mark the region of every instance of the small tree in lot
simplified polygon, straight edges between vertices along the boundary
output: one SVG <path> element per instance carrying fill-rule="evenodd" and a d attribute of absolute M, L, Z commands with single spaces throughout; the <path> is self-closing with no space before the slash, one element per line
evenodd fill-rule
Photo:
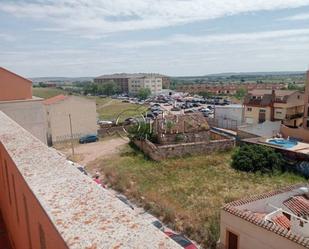
<path fill-rule="evenodd" d="M 151 94 L 151 90 L 148 88 L 141 88 L 138 93 L 138 98 L 142 99 L 143 100 L 147 99 Z"/>
<path fill-rule="evenodd" d="M 266 146 L 258 145 L 245 145 L 236 150 L 232 157 L 232 162 L 231 166 L 235 169 L 248 172 L 254 172 L 271 173 L 277 170 L 281 170 L 283 164 L 283 160 L 282 156 L 273 149 Z"/>

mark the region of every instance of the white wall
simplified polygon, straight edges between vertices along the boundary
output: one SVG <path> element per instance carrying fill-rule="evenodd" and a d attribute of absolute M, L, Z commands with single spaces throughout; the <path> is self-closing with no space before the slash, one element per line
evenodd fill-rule
<path fill-rule="evenodd" d="M 51 105 L 46 105 L 47 116 L 48 124 L 48 133 L 52 138 L 52 142 L 62 141 L 66 140 L 70 138 L 70 128 L 69 113 L 71 116 L 73 138 L 78 138 L 83 135 L 88 134 L 97 134 L 96 113 L 96 106 L 95 101 L 89 100 L 81 97 L 71 96 L 67 99 Z"/>
<path fill-rule="evenodd" d="M 43 103 L 42 104 L 43 99 L 32 99 L 28 100 L 6 101 L 0 102 L 0 110 L 2 111 L 16 122 L 25 129 L 44 143 L 47 144 L 47 128 L 46 115 Z"/>
<path fill-rule="evenodd" d="M 216 106 L 215 109 L 215 118 L 221 119 L 225 119 L 236 120 L 238 125 L 239 125 L 243 123 L 243 107 L 240 105 L 231 105 L 227 106 Z"/>

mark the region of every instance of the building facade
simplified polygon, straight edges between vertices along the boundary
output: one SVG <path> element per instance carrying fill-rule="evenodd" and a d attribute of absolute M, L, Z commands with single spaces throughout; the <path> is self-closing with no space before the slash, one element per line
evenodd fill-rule
<path fill-rule="evenodd" d="M 309 69 L 306 73 L 306 77 L 305 90 L 303 101 L 304 101 L 304 107 L 302 111 L 304 114 L 302 122 L 302 126 L 297 128 L 298 129 L 292 128 L 283 124 L 281 126 L 280 131 L 284 137 L 291 137 L 296 138 L 301 141 L 303 141 L 309 143 L 309 109 L 308 111 L 309 105 Z"/>
<path fill-rule="evenodd" d="M 289 249 L 294 249 L 309 248 L 309 184 L 300 184 L 294 186 L 288 187 L 275 191 L 232 202 L 225 205 L 221 211 L 220 232 L 220 249 L 268 249 L 272 248 Z"/>
<path fill-rule="evenodd" d="M 301 125 L 303 118 L 304 98 L 304 94 L 298 91 L 284 90 L 251 90 L 246 96 L 244 102 L 244 119 L 246 124 L 255 124 L 262 123 L 267 120 L 270 121 L 281 121 L 286 125 L 292 127 L 297 127 Z"/>
<path fill-rule="evenodd" d="M 45 143 L 47 142 L 46 133 L 47 125 L 46 120 L 46 116 L 43 103 L 43 99 L 32 96 L 32 82 L 16 74 L 5 69 L 0 67 L 0 111 L 2 111 L 11 118 L 37 138 Z"/>
<path fill-rule="evenodd" d="M 140 77 L 130 78 L 128 82 L 128 89 L 129 94 L 136 95 L 137 95 L 141 88 L 142 89 L 147 88 L 150 90 L 151 94 L 156 95 L 160 94 L 162 91 L 162 79 L 161 77 L 151 76 L 142 76 L 144 77 Z"/>
<path fill-rule="evenodd" d="M 170 79 L 168 76 L 160 74 L 152 73 L 137 73 L 133 74 L 121 73 L 117 73 L 119 74 L 104 75 L 94 78 L 94 83 L 101 84 L 105 84 L 111 82 L 115 83 L 119 88 L 122 93 L 131 93 L 129 87 L 130 89 L 130 83 L 128 82 L 137 81 L 141 81 L 140 83 L 138 82 L 134 82 L 133 85 L 134 85 L 133 90 L 135 86 L 137 84 L 142 84 L 142 78 L 147 78 L 150 80 L 154 79 L 152 78 L 160 79 L 161 83 L 161 89 L 164 88 L 169 88 L 170 84 Z M 131 90 L 132 92 L 132 88 L 131 86 Z M 154 90 L 155 92 L 155 87 Z M 135 94 L 134 90 L 133 91 Z"/>
<path fill-rule="evenodd" d="M 177 91 L 192 93 L 196 94 L 205 92 L 216 95 L 234 95 L 240 90 L 250 91 L 256 89 L 267 89 L 271 90 L 272 89 L 279 90 L 283 89 L 287 87 L 287 85 L 283 83 L 244 83 L 240 84 L 230 83 L 226 84 L 208 83 L 197 83 L 193 84 L 179 84 L 175 87 Z"/>
<path fill-rule="evenodd" d="M 96 105 L 94 101 L 85 98 L 74 96 L 69 96 L 60 95 L 44 100 L 47 119 L 47 132 L 48 144 L 50 144 L 67 140 L 71 138 L 71 127 L 72 129 L 72 135 L 74 139 L 75 139 L 87 134 L 97 134 L 96 113 Z"/>

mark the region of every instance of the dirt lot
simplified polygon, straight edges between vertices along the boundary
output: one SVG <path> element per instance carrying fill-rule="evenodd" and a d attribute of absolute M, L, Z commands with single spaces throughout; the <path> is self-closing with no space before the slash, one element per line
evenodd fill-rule
<path fill-rule="evenodd" d="M 74 158 L 71 159 L 76 162 L 77 162 L 82 165 L 86 166 L 96 159 L 101 158 L 99 159 L 109 158 L 114 155 L 118 154 L 121 149 L 129 142 L 125 139 L 120 137 L 114 137 L 108 139 L 102 140 L 98 142 L 85 144 L 75 144 L 74 146 L 75 154 Z M 71 148 L 69 144 L 60 148 L 56 148 L 62 151 L 68 158 L 71 158 Z"/>

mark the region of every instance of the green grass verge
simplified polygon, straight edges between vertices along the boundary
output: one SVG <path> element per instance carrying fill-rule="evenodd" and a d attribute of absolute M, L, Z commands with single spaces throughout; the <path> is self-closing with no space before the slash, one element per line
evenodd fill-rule
<path fill-rule="evenodd" d="M 36 87 L 34 88 L 33 89 L 33 96 L 34 96 L 46 99 L 46 98 L 50 98 L 60 94 L 65 94 L 66 92 L 60 89 L 52 88 L 44 88 Z"/>
<path fill-rule="evenodd" d="M 97 105 L 97 111 L 99 115 L 99 118 L 103 120 L 116 120 L 118 116 L 120 117 L 120 121 L 122 121 L 130 117 L 137 117 L 146 112 L 148 108 L 149 107 L 145 106 L 129 103 L 122 102 L 121 100 L 113 99 L 109 99 L 109 100 L 102 104 L 101 103 Z"/>
<path fill-rule="evenodd" d="M 214 248 L 219 236 L 219 215 L 220 209 L 225 203 L 251 195 L 270 191 L 277 188 L 297 183 L 306 181 L 304 178 L 290 173 L 283 173 L 272 175 L 265 175 L 240 172 L 235 170 L 230 167 L 231 156 L 232 152 L 218 153 L 202 156 L 197 156 L 168 160 L 161 162 L 156 162 L 146 159 L 144 155 L 128 146 L 125 152 L 118 156 L 109 160 L 99 160 L 95 162 L 102 170 L 105 174 L 108 181 L 113 187 L 140 202 L 147 209 L 172 227 L 179 231 L 183 232 L 192 239 L 197 241 L 206 248 Z"/>

